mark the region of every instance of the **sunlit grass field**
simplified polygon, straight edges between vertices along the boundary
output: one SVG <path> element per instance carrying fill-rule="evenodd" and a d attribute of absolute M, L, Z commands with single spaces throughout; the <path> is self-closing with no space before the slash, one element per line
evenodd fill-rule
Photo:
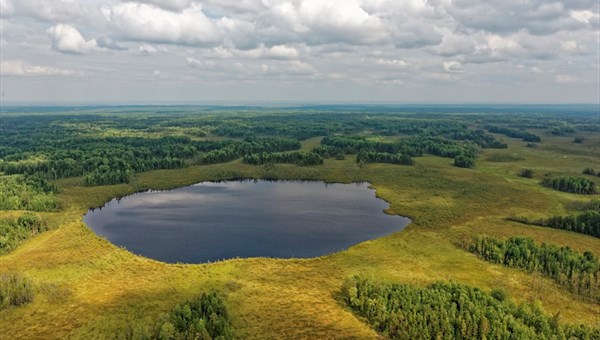
<path fill-rule="evenodd" d="M 535 148 L 526 148 L 525 142 L 496 135 L 510 145 L 506 150 L 489 149 L 482 152 L 474 169 L 453 168 L 451 159 L 430 156 L 415 158 L 415 167 L 373 163 L 359 168 L 353 156 L 342 160 L 326 160 L 324 166 L 300 167 L 290 165 L 252 166 L 236 161 L 224 164 L 155 171 L 137 174 L 131 184 L 83 188 L 80 177 L 57 181 L 65 211 L 41 214 L 57 228 L 27 241 L 14 252 L 0 257 L 0 272 L 21 271 L 35 280 L 39 290 L 34 303 L 0 312 L 0 339 L 121 338 L 137 327 L 143 327 L 178 303 L 211 289 L 223 293 L 238 337 L 256 339 L 287 338 L 299 339 L 334 338 L 354 339 L 376 338 L 377 334 L 345 306 L 339 295 L 342 280 L 352 275 L 360 274 L 397 282 L 425 285 L 437 280 L 451 280 L 488 290 L 498 287 L 505 288 L 516 301 L 539 300 L 546 312 L 553 315 L 560 313 L 560 321 L 600 326 L 600 306 L 583 300 L 544 277 L 488 263 L 461 249 L 456 244 L 483 233 L 503 237 L 526 234 L 537 241 L 569 246 L 579 251 L 590 250 L 600 255 L 600 239 L 576 233 L 509 222 L 504 219 L 512 215 L 536 217 L 567 213 L 566 204 L 571 201 L 596 198 L 600 195 L 584 196 L 559 192 L 540 186 L 538 181 L 546 174 L 581 175 L 582 168 L 593 167 L 599 170 L 600 135 L 588 132 L 584 144 L 574 144 L 571 137 L 557 137 L 541 134 L 544 141 Z M 386 237 L 361 243 L 345 251 L 313 259 L 237 259 L 201 265 L 167 264 L 137 256 L 95 235 L 80 219 L 88 208 L 99 207 L 112 198 L 147 189 L 167 189 L 203 181 L 237 178 L 317 179 L 332 182 L 369 181 L 376 190 L 377 195 L 389 202 L 391 211 L 414 220 L 405 230 Z M 523 167 L 534 170 L 534 179 L 521 178 L 517 174 Z M 309 150 L 320 142 L 318 137 L 303 142 L 303 150 Z M 600 185 L 600 177 L 585 176 Z M 15 212 L 3 212 L 1 216 L 14 216 Z"/>

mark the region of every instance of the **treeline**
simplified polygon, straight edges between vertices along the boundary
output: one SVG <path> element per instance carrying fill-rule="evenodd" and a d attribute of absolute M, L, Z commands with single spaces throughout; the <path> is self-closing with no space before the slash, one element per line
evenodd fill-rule
<path fill-rule="evenodd" d="M 290 151 L 300 149 L 301 146 L 298 140 L 286 138 L 278 138 L 266 137 L 264 138 L 257 138 L 253 139 L 249 138 L 242 142 L 231 143 L 225 147 L 210 151 L 199 155 L 198 160 L 198 164 L 210 164 L 221 163 L 231 161 L 248 155 L 260 153 L 268 153 Z"/>
<path fill-rule="evenodd" d="M 509 220 L 521 223 L 571 231 L 583 234 L 594 236 L 600 238 L 600 212 L 591 210 L 576 215 L 558 216 L 534 220 L 531 220 L 525 217 L 517 217 L 513 216 L 506 218 Z"/>
<path fill-rule="evenodd" d="M 594 182 L 586 178 L 576 177 L 561 176 L 559 177 L 551 178 L 547 177 L 542 180 L 541 185 L 550 188 L 561 191 L 579 194 L 597 194 L 596 186 Z"/>
<path fill-rule="evenodd" d="M 588 168 L 590 167 L 586 168 L 582 171 L 582 174 L 594 176 L 596 176 L 600 177 L 600 171 L 596 172 L 593 168 Z"/>
<path fill-rule="evenodd" d="M 136 137 L 124 137 L 120 138 L 110 137 L 108 138 L 84 138 L 68 140 L 58 143 L 49 140 L 47 145 L 55 145 L 49 149 L 44 146 L 37 150 L 36 158 L 15 159 L 16 155 L 6 158 L 4 162 L 0 162 L 0 170 L 8 174 L 18 174 L 35 175 L 51 180 L 70 177 L 83 176 L 85 185 L 101 185 L 123 183 L 129 182 L 133 173 L 150 170 L 178 168 L 185 165 L 185 160 L 193 156 L 202 150 L 221 147 L 222 143 L 214 142 L 194 142 L 185 137 L 142 138 Z M 26 152 L 20 157 L 28 157 Z"/>
<path fill-rule="evenodd" d="M 413 157 L 423 155 L 423 151 L 405 142 L 385 142 L 369 140 L 365 137 L 345 136 L 329 136 L 331 137 L 326 137 L 321 140 L 322 148 L 317 148 L 316 153 L 322 153 L 326 152 L 329 154 L 357 154 L 363 151 L 383 153 L 394 154 L 404 154 Z"/>
<path fill-rule="evenodd" d="M 141 320 L 131 323 L 121 336 L 122 338 L 133 339 L 157 339 L 180 340 L 196 339 L 209 340 L 231 340 L 235 338 L 232 328 L 229 314 L 223 300 L 214 292 L 204 293 L 200 296 L 190 301 L 185 302 L 176 306 L 158 320 L 153 322 L 146 320 Z"/>
<path fill-rule="evenodd" d="M 567 206 L 570 209 L 580 211 L 587 211 L 592 210 L 600 212 L 600 199 L 591 199 L 593 200 L 585 201 L 573 201 L 568 203 Z"/>
<path fill-rule="evenodd" d="M 585 339 L 600 337 L 600 330 L 581 325 L 561 325 L 557 316 L 552 317 L 545 314 L 538 304 L 530 303 L 514 304 L 504 290 L 496 289 L 489 293 L 473 287 L 456 283 L 437 282 L 425 288 L 405 284 L 385 283 L 360 277 L 355 277 L 346 281 L 342 289 L 343 298 L 353 311 L 365 318 L 373 328 L 386 337 L 392 339 Z"/>
<path fill-rule="evenodd" d="M 11 252 L 19 246 L 21 242 L 44 231 L 48 230 L 47 224 L 37 215 L 30 213 L 25 213 L 16 219 L 8 218 L 4 218 L 0 219 L 0 254 Z"/>
<path fill-rule="evenodd" d="M 357 163 L 384 163 L 404 165 L 413 165 L 414 163 L 413 159 L 409 155 L 401 154 L 395 154 L 380 152 L 374 152 L 362 151 L 357 154 Z"/>
<path fill-rule="evenodd" d="M 44 146 L 35 158 L 18 159 L 17 155 L 8 156 L 5 161 L 0 161 L 0 170 L 8 174 L 24 174 L 52 180 L 66 177 L 83 176 L 83 184 L 89 186 L 128 183 L 137 172 L 161 169 L 171 169 L 184 167 L 191 158 L 197 156 L 199 164 L 210 164 L 224 162 L 239 158 L 247 154 L 266 151 L 274 152 L 300 149 L 300 144 L 296 139 L 282 138 L 259 138 L 242 141 L 193 141 L 187 137 L 173 137 L 151 138 L 128 137 L 88 138 L 74 139 L 57 144 L 49 151 Z M 25 157 L 26 153 L 19 156 Z"/>
<path fill-rule="evenodd" d="M 278 153 L 269 153 L 265 152 L 247 155 L 243 157 L 243 162 L 248 164 L 259 165 L 281 163 L 287 163 L 302 166 L 306 166 L 319 165 L 323 164 L 323 158 L 319 154 L 312 152 L 298 152 Z"/>
<path fill-rule="evenodd" d="M 0 176 L 0 210 L 21 210 L 44 211 L 53 211 L 59 209 L 59 202 L 55 195 L 56 188 L 45 180 L 37 176 L 31 176 L 13 175 L 11 176 Z"/>
<path fill-rule="evenodd" d="M 587 250 L 582 254 L 574 251 L 567 247 L 560 247 L 543 243 L 538 246 L 531 238 L 521 237 L 512 237 L 506 240 L 480 235 L 466 249 L 487 261 L 504 265 L 508 267 L 521 269 L 531 272 L 535 271 L 551 278 L 557 283 L 578 294 L 593 301 L 600 301 L 600 263 L 596 255 Z"/>
<path fill-rule="evenodd" d="M 501 134 L 513 138 L 520 138 L 524 141 L 531 142 L 541 142 L 541 138 L 537 135 L 530 133 L 526 131 L 518 130 L 490 125 L 485 127 L 489 132 Z"/>
<path fill-rule="evenodd" d="M 465 144 L 439 137 L 426 137 L 420 136 L 410 138 L 396 142 L 388 142 L 372 141 L 362 137 L 333 136 L 329 137 L 325 137 L 320 144 L 336 149 L 327 149 L 328 153 L 333 153 L 356 154 L 363 151 L 377 152 L 395 154 L 402 154 L 414 157 L 422 156 L 425 153 L 437 156 L 451 158 L 461 154 L 475 157 L 478 149 L 472 144 Z"/>
<path fill-rule="evenodd" d="M 20 306 L 33 301 L 35 293 L 32 281 L 28 278 L 16 272 L 8 272 L 0 275 L 0 310 L 4 309 L 11 306 Z"/>
<path fill-rule="evenodd" d="M 389 142 L 373 141 L 363 137 L 332 136 L 323 138 L 321 142 L 322 145 L 314 149 L 313 151 L 325 157 L 325 156 L 340 158 L 340 155 L 349 154 L 357 154 L 357 161 L 370 162 L 377 162 L 410 165 L 414 164 L 411 158 L 421 156 L 425 153 L 442 157 L 454 158 L 454 165 L 458 167 L 469 168 L 474 166 L 477 152 L 477 148 L 475 144 L 467 143 L 462 143 L 440 137 L 430 137 L 420 136 L 409 138 L 396 142 Z"/>

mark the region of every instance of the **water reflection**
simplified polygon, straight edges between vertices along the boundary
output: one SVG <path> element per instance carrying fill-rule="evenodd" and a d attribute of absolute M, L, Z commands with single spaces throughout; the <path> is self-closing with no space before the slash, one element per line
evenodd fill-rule
<path fill-rule="evenodd" d="M 363 241 L 383 236 L 402 229 L 411 221 L 407 218 L 387 215 L 381 211 L 389 206 L 385 201 L 376 198 L 368 183 L 336 184 L 308 181 L 282 181 L 247 180 L 224 182 L 204 182 L 168 191 L 149 191 L 110 201 L 102 209 L 90 210 L 84 217 L 84 222 L 98 234 L 135 253 L 165 262 L 199 263 L 237 257 L 314 257 L 342 250 Z"/>

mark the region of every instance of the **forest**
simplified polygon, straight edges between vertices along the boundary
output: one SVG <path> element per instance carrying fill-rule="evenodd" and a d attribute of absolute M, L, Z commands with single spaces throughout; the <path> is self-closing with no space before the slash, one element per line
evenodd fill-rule
<path fill-rule="evenodd" d="M 324 136 L 320 145 L 311 150 L 322 157 L 332 157 L 360 153 L 364 151 L 380 153 L 379 155 L 361 153 L 362 161 L 410 165 L 408 158 L 430 154 L 442 157 L 456 158 L 454 164 L 460 167 L 473 167 L 479 148 L 507 148 L 506 144 L 480 129 L 470 127 L 454 117 L 441 120 L 386 116 L 371 118 L 355 114 L 330 113 L 317 115 L 294 115 L 246 117 L 230 116 L 220 117 L 200 115 L 193 118 L 186 115 L 140 117 L 119 116 L 109 120 L 106 116 L 78 115 L 66 117 L 43 116 L 28 120 L 26 116 L 6 117 L 0 129 L 0 171 L 7 175 L 18 174 L 48 180 L 81 176 L 84 185 L 91 186 L 129 183 L 136 173 L 160 169 L 174 169 L 196 164 L 214 164 L 228 162 L 243 158 L 248 164 L 287 163 L 302 165 L 318 165 L 322 163 L 310 153 L 277 154 L 300 149 L 300 140 L 316 136 Z M 387 137 L 391 135 L 390 129 L 411 136 L 399 141 L 374 141 L 363 135 L 366 128 Z M 93 122 L 94 129 L 104 128 L 124 132 L 100 135 L 89 132 Z M 201 138 L 208 134 L 225 137 L 230 139 Z"/>
<path fill-rule="evenodd" d="M 515 236 L 505 240 L 480 234 L 468 247 L 468 250 L 485 260 L 513 268 L 517 268 L 531 272 L 538 272 L 551 278 L 559 284 L 584 297 L 595 301 L 600 302 L 600 262 L 597 256 L 590 251 L 577 252 L 568 247 L 563 247 L 544 243 L 537 245 L 532 238 Z"/>
<path fill-rule="evenodd" d="M 469 107 L 320 106 L 283 108 L 237 107 L 124 107 L 16 108 L 3 112 L 0 121 L 0 329 L 7 338 L 231 339 L 236 338 L 382 338 L 482 339 L 501 338 L 600 339 L 596 313 L 600 299 L 600 207 L 597 159 L 600 126 L 595 109 L 559 107 Z M 399 232 L 353 246 L 335 254 L 303 259 L 241 258 L 204 264 L 169 264 L 145 258 L 108 242 L 82 221 L 82 216 L 114 199 L 149 190 L 168 190 L 206 181 L 241 179 L 317 180 L 327 183 L 367 182 L 386 203 L 385 213 L 411 218 L 410 226 Z"/>
<path fill-rule="evenodd" d="M 559 177 L 551 178 L 546 177 L 542 180 L 541 185 L 557 190 L 567 192 L 579 194 L 597 194 L 596 184 L 592 180 L 580 177 L 560 176 Z"/>
<path fill-rule="evenodd" d="M 34 236 L 39 233 L 48 230 L 48 224 L 38 216 L 27 211 L 16 219 L 8 218 L 0 218 L 0 254 L 7 253 L 17 248 L 22 241 Z"/>
<path fill-rule="evenodd" d="M 148 334 L 142 334 L 138 333 L 128 335 L 132 338 L 138 338 L 142 337 L 164 339 L 185 340 L 189 339 L 224 340 L 229 340 L 234 338 L 230 323 L 228 312 L 221 297 L 215 292 L 204 293 L 195 299 L 176 306 L 169 312 L 164 322 L 158 325 L 157 330 Z"/>
<path fill-rule="evenodd" d="M 462 284 L 455 283 L 437 282 L 425 287 L 419 287 L 406 284 L 388 283 L 363 277 L 357 276 L 346 281 L 342 289 L 342 295 L 346 303 L 354 312 L 363 317 L 376 329 L 390 339 L 594 339 L 600 337 L 600 330 L 578 325 L 559 325 L 557 315 L 551 316 L 544 313 L 539 305 L 530 303 L 515 304 L 505 290 L 497 289 L 488 292 Z"/>
<path fill-rule="evenodd" d="M 508 217 L 509 220 L 519 222 L 525 224 L 541 226 L 565 230 L 593 236 L 600 238 L 600 209 L 594 210 L 587 210 L 582 213 L 578 214 L 563 216 L 555 216 L 533 220 L 523 217 L 518 217 L 514 216 Z"/>

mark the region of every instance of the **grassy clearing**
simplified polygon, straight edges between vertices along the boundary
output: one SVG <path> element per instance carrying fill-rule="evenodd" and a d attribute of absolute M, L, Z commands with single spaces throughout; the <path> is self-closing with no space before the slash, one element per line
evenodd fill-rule
<path fill-rule="evenodd" d="M 504 288 L 519 302 L 538 299 L 548 313 L 560 313 L 562 322 L 600 325 L 600 307 L 564 290 L 549 279 L 485 262 L 455 246 L 458 241 L 483 233 L 501 237 L 520 235 L 530 236 L 537 241 L 566 245 L 581 251 L 589 249 L 600 255 L 600 241 L 592 237 L 564 231 L 523 225 L 503 220 L 508 215 L 525 215 L 533 217 L 566 213 L 565 204 L 583 198 L 579 195 L 558 192 L 539 186 L 538 181 L 545 173 L 575 175 L 592 164 L 599 136 L 586 135 L 585 144 L 574 144 L 571 137 L 544 137 L 538 148 L 525 148 L 525 142 L 504 138 L 510 144 L 507 150 L 484 151 L 475 169 L 453 168 L 451 159 L 428 157 L 416 158 L 414 167 L 374 164 L 358 167 L 353 156 L 341 161 L 328 159 L 323 166 L 302 168 L 284 164 L 268 167 L 247 165 L 237 161 L 224 164 L 139 173 L 130 184 L 96 187 L 82 187 L 78 178 L 57 181 L 64 212 L 39 213 L 50 225 L 59 227 L 26 241 L 12 253 L 0 257 L 0 274 L 17 270 L 28 276 L 38 288 L 33 303 L 0 312 L 0 324 L 3 338 L 104 338 L 122 335 L 145 320 L 155 320 L 178 304 L 213 289 L 224 294 L 236 333 L 239 337 L 260 339 L 277 338 L 376 338 L 377 334 L 345 307 L 339 294 L 342 283 L 349 276 L 360 274 L 395 282 L 426 285 L 438 280 L 449 280 L 485 289 Z M 361 243 L 345 251 L 314 259 L 237 259 L 202 265 L 171 265 L 136 256 L 98 237 L 80 222 L 87 208 L 100 206 L 112 198 L 147 189 L 167 189 L 206 180 L 243 178 L 317 179 L 332 182 L 369 181 L 377 191 L 377 195 L 390 203 L 391 211 L 412 218 L 413 222 L 406 230 L 386 237 Z M 485 159 L 492 154 L 504 153 L 520 159 L 508 162 L 493 162 Z M 521 178 L 517 174 L 522 167 L 534 169 L 534 179 Z M 317 138 L 303 142 L 303 149 L 319 142 Z M 2 212 L 0 216 L 16 216 L 14 212 Z"/>

